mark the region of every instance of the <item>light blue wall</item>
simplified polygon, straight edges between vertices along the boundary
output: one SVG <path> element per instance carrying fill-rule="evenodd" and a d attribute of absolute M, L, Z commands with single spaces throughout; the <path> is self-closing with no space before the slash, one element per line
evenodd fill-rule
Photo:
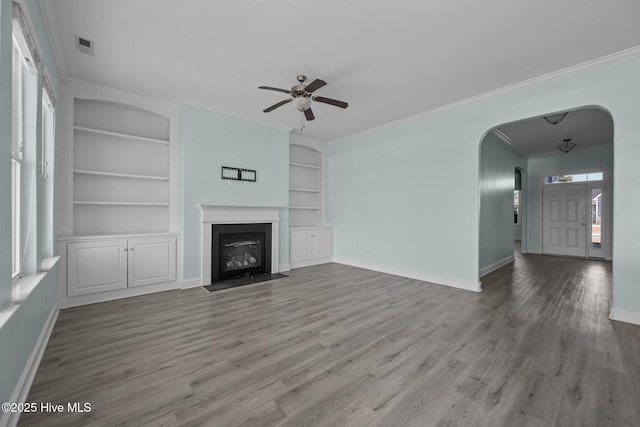
<path fill-rule="evenodd" d="M 450 282 L 474 283 L 478 281 L 479 265 L 479 143 L 486 131 L 501 124 L 585 106 L 601 106 L 611 113 L 615 125 L 614 182 L 614 236 L 613 248 L 614 308 L 640 313 L 640 266 L 635 257 L 640 233 L 636 213 L 640 211 L 640 194 L 637 190 L 639 181 L 640 135 L 640 58 L 636 57 L 498 94 L 329 145 L 327 149 L 327 200 L 328 220 L 335 225 L 335 253 L 337 259 L 369 262 L 383 269 L 403 268 L 414 272 L 441 277 Z"/>
<path fill-rule="evenodd" d="M 481 269 L 513 256 L 514 244 L 514 229 L 513 198 L 515 183 L 515 167 L 526 169 L 526 158 L 491 132 L 489 132 L 482 141 L 480 159 L 480 192 L 481 198 L 479 256 Z"/>
<path fill-rule="evenodd" d="M 602 170 L 610 177 L 613 171 L 614 150 L 618 148 L 615 144 L 614 147 L 600 147 L 592 149 L 580 150 L 576 149 L 567 154 L 561 152 L 532 156 L 528 159 L 527 191 L 529 195 L 528 199 L 527 212 L 528 223 L 527 228 L 527 248 L 529 252 L 541 253 L 541 217 L 542 213 L 541 198 L 541 180 L 546 176 L 561 173 L 584 172 Z M 612 206 L 610 202 L 605 214 L 612 218 Z M 611 196 L 611 181 L 609 180 L 605 189 Z M 617 188 L 617 181 L 613 186 Z"/>
<path fill-rule="evenodd" d="M 476 117 L 463 115 L 466 126 L 461 126 L 459 112 L 447 111 L 421 119 L 401 124 L 343 142 L 327 145 L 327 221 L 334 226 L 334 260 L 359 265 L 373 266 L 385 271 L 402 271 L 417 276 L 431 277 L 435 281 L 455 282 L 467 286 L 475 286 L 478 281 L 478 159 L 480 138 L 488 129 Z"/>
<path fill-rule="evenodd" d="M 289 184 L 289 135 L 287 131 L 275 129 L 186 105 L 180 110 L 181 158 L 183 209 L 182 215 L 184 238 L 184 280 L 201 277 L 201 212 L 198 204 L 243 205 L 281 207 L 280 238 L 280 264 L 289 260 L 288 218 Z M 257 170 L 257 182 L 245 184 L 221 179 L 221 165 Z"/>
<path fill-rule="evenodd" d="M 0 330 L 0 402 L 10 402 L 18 381 L 35 346 L 41 334 L 46 321 L 54 307 L 57 293 L 57 267 L 46 273 L 40 273 L 45 276 L 38 286 L 34 289 L 26 300 L 20 304 L 9 320 Z"/>

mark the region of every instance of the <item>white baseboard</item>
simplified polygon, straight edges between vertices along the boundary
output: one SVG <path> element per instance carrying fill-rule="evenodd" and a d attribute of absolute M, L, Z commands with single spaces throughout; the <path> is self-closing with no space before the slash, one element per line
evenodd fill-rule
<path fill-rule="evenodd" d="M 10 403 L 25 403 L 31 386 L 41 361 L 49 339 L 58 316 L 59 308 L 54 306 L 45 323 L 39 337 L 20 377 L 12 395 Z M 17 425 L 20 414 L 19 412 L 8 412 L 0 414 L 0 426 L 14 427 Z"/>
<path fill-rule="evenodd" d="M 330 257 L 326 257 L 328 258 L 319 258 L 307 260 L 303 261 L 293 262 L 290 264 L 290 268 L 293 269 L 301 268 L 306 267 L 333 262 L 332 258 Z"/>
<path fill-rule="evenodd" d="M 64 297 L 59 303 L 59 308 L 66 308 L 115 300 L 159 292 L 175 289 L 180 289 L 180 283 L 176 281 L 162 283 L 143 286 L 133 287 L 122 289 L 70 297 Z"/>
<path fill-rule="evenodd" d="M 203 286 L 202 283 L 202 277 L 192 279 L 184 280 L 181 283 L 180 289 L 186 289 L 199 287 Z"/>
<path fill-rule="evenodd" d="M 640 325 L 640 312 L 635 312 L 617 309 L 611 308 L 610 312 L 609 319 L 637 325 Z"/>
<path fill-rule="evenodd" d="M 334 262 L 351 266 L 399 276 L 418 280 L 434 284 L 446 286 L 477 292 L 481 292 L 482 290 L 481 282 L 468 282 L 455 279 L 433 276 L 428 274 L 382 266 L 336 257 L 334 257 Z"/>
<path fill-rule="evenodd" d="M 515 258 L 513 254 L 509 256 L 504 258 L 505 259 L 500 260 L 480 269 L 480 275 L 481 277 L 502 267 L 510 263 L 514 262 Z"/>

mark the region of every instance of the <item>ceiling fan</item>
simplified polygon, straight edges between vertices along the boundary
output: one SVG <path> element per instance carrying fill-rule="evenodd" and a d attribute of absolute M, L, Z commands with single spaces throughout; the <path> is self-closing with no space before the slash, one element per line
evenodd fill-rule
<path fill-rule="evenodd" d="M 348 108 L 348 103 L 324 97 L 311 95 L 314 92 L 327 84 L 326 82 L 320 79 L 316 79 L 308 85 L 303 84 L 307 78 L 305 75 L 297 75 L 298 84 L 294 85 L 290 90 L 277 88 L 268 86 L 259 86 L 259 89 L 271 90 L 289 94 L 292 97 L 279 102 L 263 110 L 266 113 L 270 112 L 279 107 L 291 102 L 296 109 L 304 114 L 306 120 L 310 121 L 316 119 L 311 109 L 311 105 L 312 101 L 323 103 L 343 108 Z"/>

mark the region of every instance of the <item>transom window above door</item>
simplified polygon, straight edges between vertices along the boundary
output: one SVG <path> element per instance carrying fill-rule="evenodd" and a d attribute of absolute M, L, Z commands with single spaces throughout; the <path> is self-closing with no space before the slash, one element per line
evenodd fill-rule
<path fill-rule="evenodd" d="M 544 183 L 549 184 L 573 183 L 578 182 L 603 181 L 603 172 L 599 172 L 593 172 L 578 174 L 557 175 L 553 176 L 546 176 Z"/>

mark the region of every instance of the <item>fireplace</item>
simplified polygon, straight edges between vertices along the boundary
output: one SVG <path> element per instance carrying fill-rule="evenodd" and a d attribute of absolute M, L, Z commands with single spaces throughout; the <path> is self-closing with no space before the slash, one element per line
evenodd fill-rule
<path fill-rule="evenodd" d="M 233 225 L 254 225 L 259 224 L 270 225 L 270 234 L 269 241 L 265 240 L 263 246 L 265 250 L 265 257 L 260 260 L 265 267 L 265 271 L 274 274 L 280 272 L 279 256 L 280 216 L 281 207 L 242 206 L 220 205 L 203 205 L 199 205 L 201 210 L 202 250 L 201 267 L 202 279 L 201 284 L 205 286 L 210 285 L 214 282 L 212 275 L 214 268 L 220 270 L 220 266 L 214 267 L 217 263 L 218 258 L 214 258 L 213 253 L 220 244 L 219 239 L 213 237 L 213 227 L 222 225 L 226 226 Z M 267 257 L 266 252 L 270 250 L 270 261 Z M 220 281 L 219 277 L 214 281 Z"/>
<path fill-rule="evenodd" d="M 267 274 L 271 274 L 271 223 L 256 223 L 254 224 L 212 224 L 211 231 L 212 235 L 211 258 L 211 283 L 244 277 L 248 277 Z"/>

